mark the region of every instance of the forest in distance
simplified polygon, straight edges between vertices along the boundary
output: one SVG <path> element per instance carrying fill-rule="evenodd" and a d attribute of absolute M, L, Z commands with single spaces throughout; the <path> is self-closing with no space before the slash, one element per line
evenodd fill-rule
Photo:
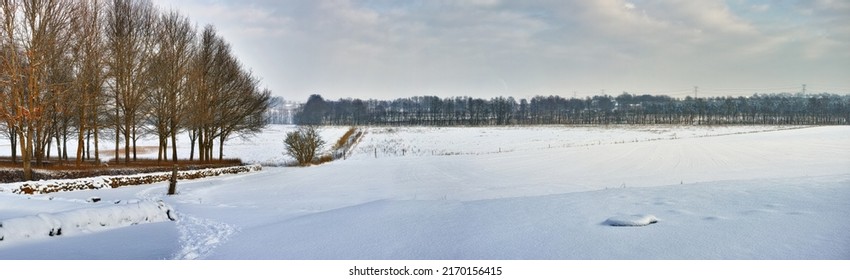
<path fill-rule="evenodd" d="M 512 97 L 498 97 L 487 99 L 468 97 L 441 98 L 434 96 L 423 96 L 385 100 L 340 99 L 336 101 L 326 100 L 319 95 L 311 95 L 308 100 L 294 116 L 295 123 L 306 125 L 387 125 L 410 126 L 483 126 L 563 124 L 580 125 L 634 124 L 639 125 L 671 124 L 684 125 L 850 125 L 850 95 L 822 93 L 818 94 L 787 93 L 775 94 L 757 94 L 747 97 L 687 97 L 683 99 L 662 95 L 634 95 L 625 92 L 617 96 L 601 95 L 583 98 L 569 98 L 549 95 L 517 100 Z"/>

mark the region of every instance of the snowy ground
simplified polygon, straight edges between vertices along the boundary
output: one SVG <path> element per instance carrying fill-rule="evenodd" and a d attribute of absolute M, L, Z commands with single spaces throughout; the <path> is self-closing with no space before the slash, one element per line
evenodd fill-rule
<path fill-rule="evenodd" d="M 253 164 L 280 165 L 293 159 L 285 155 L 285 149 L 283 143 L 287 132 L 293 131 L 295 127 L 290 125 L 270 125 L 259 135 L 240 137 L 234 137 L 225 142 L 224 158 L 241 158 L 245 163 Z M 140 139 L 137 145 L 137 155 L 141 158 L 157 158 L 158 139 L 149 137 Z M 320 130 L 320 135 L 329 143 L 326 148 L 330 147 L 349 127 L 325 127 Z M 178 159 L 188 159 L 190 151 L 190 141 L 187 133 L 182 133 L 177 137 Z M 101 159 L 107 161 L 114 158 L 114 139 L 101 139 L 100 146 Z M 0 139 L 0 156 L 7 156 L 11 155 L 10 145 L 8 139 Z M 74 157 L 76 153 L 76 140 L 70 140 L 67 147 L 69 157 Z M 218 141 L 214 142 L 214 156 L 218 158 Z M 50 152 L 55 157 L 57 153 L 54 142 Z M 171 149 L 169 145 L 168 156 L 171 156 Z M 123 141 L 120 148 L 123 149 Z M 90 150 L 94 152 L 93 146 Z M 195 155 L 197 159 L 197 150 Z"/>
<path fill-rule="evenodd" d="M 0 259 L 850 259 L 850 145 L 850 127 L 571 127 L 547 126 L 540 127 L 474 128 L 370 128 L 351 159 L 307 168 L 266 168 L 261 172 L 179 182 L 180 195 L 165 197 L 166 183 L 114 189 L 22 196 L 0 192 L 0 221 L 43 213 L 65 213 L 130 201 L 161 201 L 176 213 L 177 221 L 145 223 L 103 231 L 5 242 L 0 240 Z M 224 150 L 226 155 L 241 156 L 251 162 L 274 162 L 282 159 L 282 136 L 293 127 L 276 126 L 251 141 L 236 140 Z M 347 128 L 341 127 L 325 129 L 327 142 L 334 142 Z M 101 197 L 102 202 L 90 203 L 91 197 Z M 635 226 L 610 226 L 623 223 Z"/>

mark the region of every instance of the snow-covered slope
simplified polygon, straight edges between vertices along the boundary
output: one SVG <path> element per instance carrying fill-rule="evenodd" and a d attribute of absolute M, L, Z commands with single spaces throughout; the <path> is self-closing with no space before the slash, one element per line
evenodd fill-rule
<path fill-rule="evenodd" d="M 178 183 L 179 195 L 165 197 L 166 183 L 135 187 L 74 192 L 26 197 L 0 193 L 0 218 L 4 219 L 92 207 L 86 200 L 97 195 L 107 204 L 131 199 L 162 200 L 177 212 L 178 221 L 40 241 L 0 243 L 0 259 L 52 258 L 37 252 L 70 252 L 98 241 L 113 245 L 125 239 L 152 246 L 88 254 L 79 258 L 228 259 L 850 259 L 850 206 L 850 127 L 770 128 L 716 127 L 712 128 L 660 127 L 661 135 L 643 128 L 534 127 L 530 128 L 399 128 L 371 128 L 352 159 L 306 168 L 267 168 L 255 174 L 232 175 Z M 635 227 L 610 226 L 612 220 L 641 223 Z M 645 222 L 642 218 L 655 217 L 656 223 Z"/>
<path fill-rule="evenodd" d="M 176 220 L 174 214 L 169 206 L 161 201 L 135 201 L 130 203 L 106 205 L 100 204 L 96 206 L 55 213 L 42 213 L 35 215 L 0 220 L 0 241 L 7 242 L 14 242 L 29 239 L 40 239 L 51 237 L 71 236 L 123 227 L 145 223 L 151 223 Z"/>

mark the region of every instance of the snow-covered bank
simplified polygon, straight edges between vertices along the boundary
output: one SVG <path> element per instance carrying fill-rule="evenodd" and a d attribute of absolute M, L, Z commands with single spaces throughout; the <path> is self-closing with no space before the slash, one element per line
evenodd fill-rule
<path fill-rule="evenodd" d="M 137 201 L 129 203 L 106 205 L 99 205 L 95 207 L 79 209 L 55 213 L 41 213 L 36 215 L 0 220 L 0 246 L 9 244 L 28 239 L 38 239 L 50 237 L 71 236 L 145 223 L 152 223 L 166 221 L 175 221 L 175 216 L 170 206 L 161 201 Z"/>

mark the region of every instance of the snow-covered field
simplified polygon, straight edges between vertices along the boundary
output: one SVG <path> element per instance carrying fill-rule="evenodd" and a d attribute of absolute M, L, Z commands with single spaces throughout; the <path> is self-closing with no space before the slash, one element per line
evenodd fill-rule
<path fill-rule="evenodd" d="M 244 163 L 253 164 L 280 165 L 292 159 L 285 155 L 285 149 L 283 143 L 287 132 L 294 130 L 294 126 L 284 125 L 270 125 L 261 134 L 243 137 L 236 136 L 225 142 L 224 158 L 241 158 Z M 150 137 L 140 139 L 137 145 L 137 157 L 155 159 L 157 156 L 158 139 Z M 349 127 L 326 127 L 321 130 L 321 135 L 331 146 Z M 188 160 L 190 151 L 190 142 L 187 132 L 177 136 L 178 158 Z M 114 139 L 102 139 L 99 146 L 102 161 L 107 161 L 114 158 Z M 8 139 L 0 139 L 0 156 L 11 156 L 10 145 Z M 68 154 L 71 158 L 76 155 L 77 141 L 73 139 L 68 142 Z M 214 142 L 214 157 L 219 157 L 218 141 Z M 50 154 L 55 157 L 57 153 L 54 142 Z M 170 158 L 171 150 L 169 145 L 168 155 Z M 123 149 L 123 141 L 120 148 Z M 90 152 L 94 152 L 93 146 Z M 195 155 L 197 159 L 197 150 Z"/>
<path fill-rule="evenodd" d="M 850 126 L 823 127 L 577 127 L 543 126 L 490 128 L 370 128 L 350 159 L 306 168 L 268 167 L 259 172 L 180 182 L 178 196 L 164 196 L 168 183 L 131 187 L 28 196 L 0 193 L 0 221 L 37 217 L 77 216 L 85 210 L 123 206 L 158 200 L 174 214 L 176 221 L 165 219 L 102 230 L 79 229 L 59 236 L 46 235 L 0 241 L 0 259 L 850 259 Z M 254 139 L 234 139 L 225 150 L 225 156 L 242 157 L 246 162 L 273 163 L 284 160 L 282 138 L 293 127 L 275 125 Z M 345 126 L 325 129 L 323 135 L 331 144 L 346 130 Z"/>

